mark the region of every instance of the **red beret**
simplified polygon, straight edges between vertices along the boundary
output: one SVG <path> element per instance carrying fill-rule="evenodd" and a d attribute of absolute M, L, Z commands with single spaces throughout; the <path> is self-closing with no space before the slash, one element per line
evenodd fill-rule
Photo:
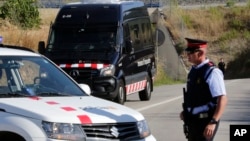
<path fill-rule="evenodd" d="M 200 48 L 207 48 L 207 41 L 200 40 L 196 39 L 185 38 L 187 41 L 187 48 L 184 50 L 189 51 L 193 51 Z"/>

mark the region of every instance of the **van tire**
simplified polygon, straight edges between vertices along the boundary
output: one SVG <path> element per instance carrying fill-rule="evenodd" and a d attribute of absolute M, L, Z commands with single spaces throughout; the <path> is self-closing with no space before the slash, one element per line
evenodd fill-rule
<path fill-rule="evenodd" d="M 118 104 L 124 105 L 124 104 L 126 100 L 126 94 L 125 90 L 124 83 L 121 79 L 119 82 L 118 93 L 116 99 L 115 97 L 115 102 L 120 103 Z"/>
<path fill-rule="evenodd" d="M 147 78 L 146 85 L 144 90 L 139 92 L 139 97 L 141 101 L 146 101 L 150 100 L 151 96 L 151 90 L 152 82 L 150 78 L 149 77 L 148 75 Z"/>

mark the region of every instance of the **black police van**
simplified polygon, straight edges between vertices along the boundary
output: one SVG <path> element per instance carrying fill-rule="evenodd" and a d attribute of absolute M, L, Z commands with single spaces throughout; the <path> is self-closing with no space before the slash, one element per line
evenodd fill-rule
<path fill-rule="evenodd" d="M 71 3 L 66 5 L 61 8 L 54 22 L 51 26 L 47 43 L 46 46 L 44 41 L 40 41 L 38 47 L 38 51 L 48 57 L 58 65 L 73 78 L 79 83 L 85 83 L 89 85 L 92 91 L 91 95 L 98 97 L 111 100 L 121 104 L 124 104 L 127 95 L 135 93 L 139 93 L 139 97 L 141 101 L 145 101 L 150 100 L 153 89 L 153 79 L 156 72 L 155 47 L 151 24 L 147 9 L 143 2 L 139 1 L 126 1 L 104 2 L 108 0 L 103 0 L 99 3 L 91 0 L 92 1 L 77 3 Z"/>

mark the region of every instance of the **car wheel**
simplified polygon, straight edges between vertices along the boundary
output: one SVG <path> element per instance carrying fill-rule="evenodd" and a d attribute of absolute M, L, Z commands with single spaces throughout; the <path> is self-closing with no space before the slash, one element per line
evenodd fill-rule
<path fill-rule="evenodd" d="M 121 79 L 119 82 L 119 84 L 118 93 L 116 99 L 115 97 L 115 102 L 116 102 L 123 105 L 125 103 L 126 99 L 126 94 L 125 90 L 124 83 Z"/>
<path fill-rule="evenodd" d="M 144 90 L 139 92 L 139 97 L 141 101 L 146 101 L 150 100 L 151 96 L 151 88 L 152 82 L 150 78 L 149 77 L 148 75 L 147 77 L 146 86 Z"/>

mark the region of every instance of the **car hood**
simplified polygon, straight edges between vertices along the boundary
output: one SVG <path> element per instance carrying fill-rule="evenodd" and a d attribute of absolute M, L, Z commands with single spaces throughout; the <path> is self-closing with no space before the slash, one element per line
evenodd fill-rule
<path fill-rule="evenodd" d="M 31 118 L 33 118 L 45 121 L 56 122 L 83 124 L 102 123 L 108 123 L 129 122 L 133 122 L 143 120 L 144 118 L 140 113 L 125 106 L 116 103 L 91 96 L 83 96 L 81 97 L 41 97 L 19 98 L 1 98 L 0 103 L 1 111 L 3 111 L 14 114 Z"/>

